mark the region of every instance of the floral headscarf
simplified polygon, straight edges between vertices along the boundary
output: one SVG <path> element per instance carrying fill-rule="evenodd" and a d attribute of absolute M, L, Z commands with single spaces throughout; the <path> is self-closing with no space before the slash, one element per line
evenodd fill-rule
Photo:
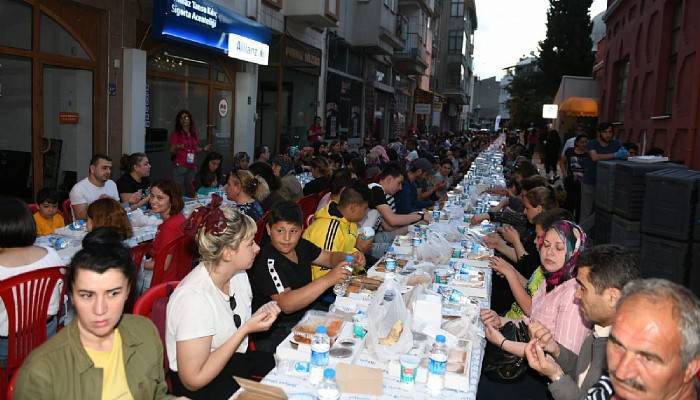
<path fill-rule="evenodd" d="M 384 162 L 389 162 L 389 158 L 386 151 L 384 147 L 380 145 L 377 145 L 371 149 L 371 152 L 373 152 L 377 154 Z"/>
<path fill-rule="evenodd" d="M 566 246 L 566 254 L 564 264 L 560 269 L 554 272 L 544 271 L 546 280 L 546 290 L 549 292 L 560 284 L 574 278 L 577 274 L 577 260 L 580 254 L 586 248 L 587 238 L 585 232 L 576 224 L 569 221 L 563 220 L 554 223 L 548 230 L 554 230 L 559 236 Z"/>

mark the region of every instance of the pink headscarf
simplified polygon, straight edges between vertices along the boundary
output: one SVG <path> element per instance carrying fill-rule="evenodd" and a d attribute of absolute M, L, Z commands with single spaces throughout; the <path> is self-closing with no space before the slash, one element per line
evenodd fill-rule
<path fill-rule="evenodd" d="M 383 159 L 384 162 L 389 162 L 389 158 L 383 146 L 379 145 L 377 145 L 371 149 L 371 152 L 374 152 Z"/>

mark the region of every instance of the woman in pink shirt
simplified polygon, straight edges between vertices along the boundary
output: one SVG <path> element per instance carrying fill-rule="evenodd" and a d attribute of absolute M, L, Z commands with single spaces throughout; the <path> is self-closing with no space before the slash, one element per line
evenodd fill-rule
<path fill-rule="evenodd" d="M 584 249 L 587 241 L 586 234 L 578 225 L 569 221 L 557 221 L 545 233 L 540 251 L 540 257 L 546 280 L 533 295 L 530 318 L 523 318 L 526 323 L 535 320 L 541 323 L 551 332 L 558 343 L 578 354 L 581 346 L 590 329 L 590 324 L 584 319 L 575 296 L 578 285 L 575 279 L 577 272 L 577 258 Z M 478 395 L 478 399 L 501 398 L 514 395 L 513 399 L 521 398 L 518 393 L 530 396 L 536 391 L 542 390 L 546 394 L 546 386 L 537 384 L 537 380 L 527 379 L 506 384 L 493 382 L 482 374 Z M 497 314 L 491 310 L 482 310 L 481 317 L 484 323 L 487 340 L 505 351 L 520 357 L 524 357 L 525 343 L 505 339 L 499 329 L 510 320 Z M 534 374 L 527 373 L 529 378 Z M 525 383 L 528 387 L 524 388 Z"/>
<path fill-rule="evenodd" d="M 194 197 L 194 190 L 193 181 L 196 170 L 196 154 L 200 151 L 209 151 L 212 145 L 208 144 L 203 147 L 199 147 L 199 140 L 197 130 L 191 113 L 186 110 L 182 110 L 176 115 L 175 122 L 175 128 L 170 137 L 170 149 L 174 166 L 173 173 L 173 178 L 184 194 L 189 197 Z"/>

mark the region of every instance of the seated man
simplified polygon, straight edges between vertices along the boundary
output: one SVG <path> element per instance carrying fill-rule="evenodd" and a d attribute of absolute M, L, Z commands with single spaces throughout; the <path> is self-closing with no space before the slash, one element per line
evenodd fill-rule
<path fill-rule="evenodd" d="M 417 181 L 425 181 L 426 176 L 432 175 L 433 171 L 431 163 L 426 158 L 418 158 L 410 164 L 408 171 L 404 174 L 404 178 L 401 190 L 394 195 L 396 207 L 396 211 L 400 214 L 406 214 L 424 209 L 424 208 L 432 206 L 433 203 L 429 200 L 418 200 Z M 431 194 L 438 190 L 444 189 L 445 183 L 442 181 L 428 189 Z"/>
<path fill-rule="evenodd" d="M 616 312 L 607 346 L 607 363 L 608 373 L 604 373 L 599 381 L 589 389 L 586 399 L 597 400 L 607 399 L 626 400 L 695 400 L 700 398 L 696 376 L 700 370 L 700 300 L 687 288 L 663 279 L 647 279 L 630 282 L 624 287 Z"/>
<path fill-rule="evenodd" d="M 303 216 L 300 207 L 295 203 L 286 201 L 277 204 L 270 212 L 267 222 L 267 232 L 270 237 L 270 242 L 262 247 L 250 271 L 249 277 L 253 293 L 252 307 L 253 312 L 271 300 L 276 301 L 282 312 L 269 331 L 257 334 L 254 338 L 256 349 L 260 351 L 275 352 L 277 345 L 286 338 L 292 328 L 303 316 L 326 290 L 343 281 L 351 274 L 345 261 L 346 253 L 326 251 L 301 237 Z M 316 280 L 312 280 L 311 264 L 333 267 L 326 275 Z M 355 266 L 364 267 L 365 259 L 361 252 L 352 253 Z"/>
<path fill-rule="evenodd" d="M 430 222 L 430 214 L 421 212 L 403 215 L 396 213 L 394 195 L 401 189 L 403 178 L 402 168 L 397 163 L 388 163 L 379 175 L 379 182 L 368 185 L 371 191 L 370 212 L 361 225 L 373 227 L 376 233 L 371 251 L 372 256 L 378 258 L 383 256 L 396 235 L 407 231 L 406 226 L 423 221 Z"/>
<path fill-rule="evenodd" d="M 355 184 L 347 187 L 341 192 L 338 203 L 331 201 L 327 206 L 316 212 L 314 220 L 304 233 L 302 237 L 324 250 L 348 253 L 369 250 L 369 241 L 363 241 L 358 236 L 357 222 L 363 219 L 367 213 L 370 196 L 370 190 L 364 185 Z M 312 265 L 312 279 L 316 280 L 327 274 L 331 269 L 320 265 Z"/>
<path fill-rule="evenodd" d="M 103 154 L 96 154 L 91 158 L 88 176 L 74 185 L 69 194 L 74 219 L 80 219 L 85 220 L 87 217 L 87 208 L 89 204 L 102 197 L 110 197 L 119 202 L 120 198 L 117 188 L 116 183 L 110 179 L 111 174 L 112 162 L 111 158 Z"/>
<path fill-rule="evenodd" d="M 584 396 L 589 388 L 597 382 L 607 365 L 606 349 L 610 327 L 615 316 L 615 308 L 624 284 L 639 278 L 639 272 L 633 254 L 618 245 L 599 245 L 583 252 L 577 261 L 579 268 L 577 278 L 579 288 L 576 296 L 580 301 L 579 306 L 586 319 L 594 324 L 594 330 L 584 341 L 579 355 L 553 341 L 551 333 L 538 322 L 532 321 L 530 325 L 531 339 L 525 352 L 530 367 L 550 379 L 549 390 L 555 400 L 569 399 L 577 400 Z"/>
<path fill-rule="evenodd" d="M 452 187 L 452 163 L 449 159 L 445 158 L 440 161 L 439 170 L 434 176 L 433 184 L 437 185 L 442 182 L 444 182 L 444 187 L 436 192 L 437 197 L 440 198 L 444 197 L 449 189 Z"/>

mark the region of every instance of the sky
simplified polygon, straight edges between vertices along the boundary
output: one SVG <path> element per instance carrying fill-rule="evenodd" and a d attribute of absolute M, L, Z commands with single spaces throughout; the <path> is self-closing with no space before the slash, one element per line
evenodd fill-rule
<path fill-rule="evenodd" d="M 504 73 L 503 68 L 516 64 L 519 58 L 538 49 L 538 43 L 546 36 L 546 13 L 549 6 L 549 0 L 476 0 L 476 7 L 478 26 L 474 36 L 475 45 L 474 56 L 474 70 L 476 75 L 483 79 L 495 76 L 500 80 Z M 592 17 L 606 9 L 607 0 L 593 0 L 590 13 Z"/>

